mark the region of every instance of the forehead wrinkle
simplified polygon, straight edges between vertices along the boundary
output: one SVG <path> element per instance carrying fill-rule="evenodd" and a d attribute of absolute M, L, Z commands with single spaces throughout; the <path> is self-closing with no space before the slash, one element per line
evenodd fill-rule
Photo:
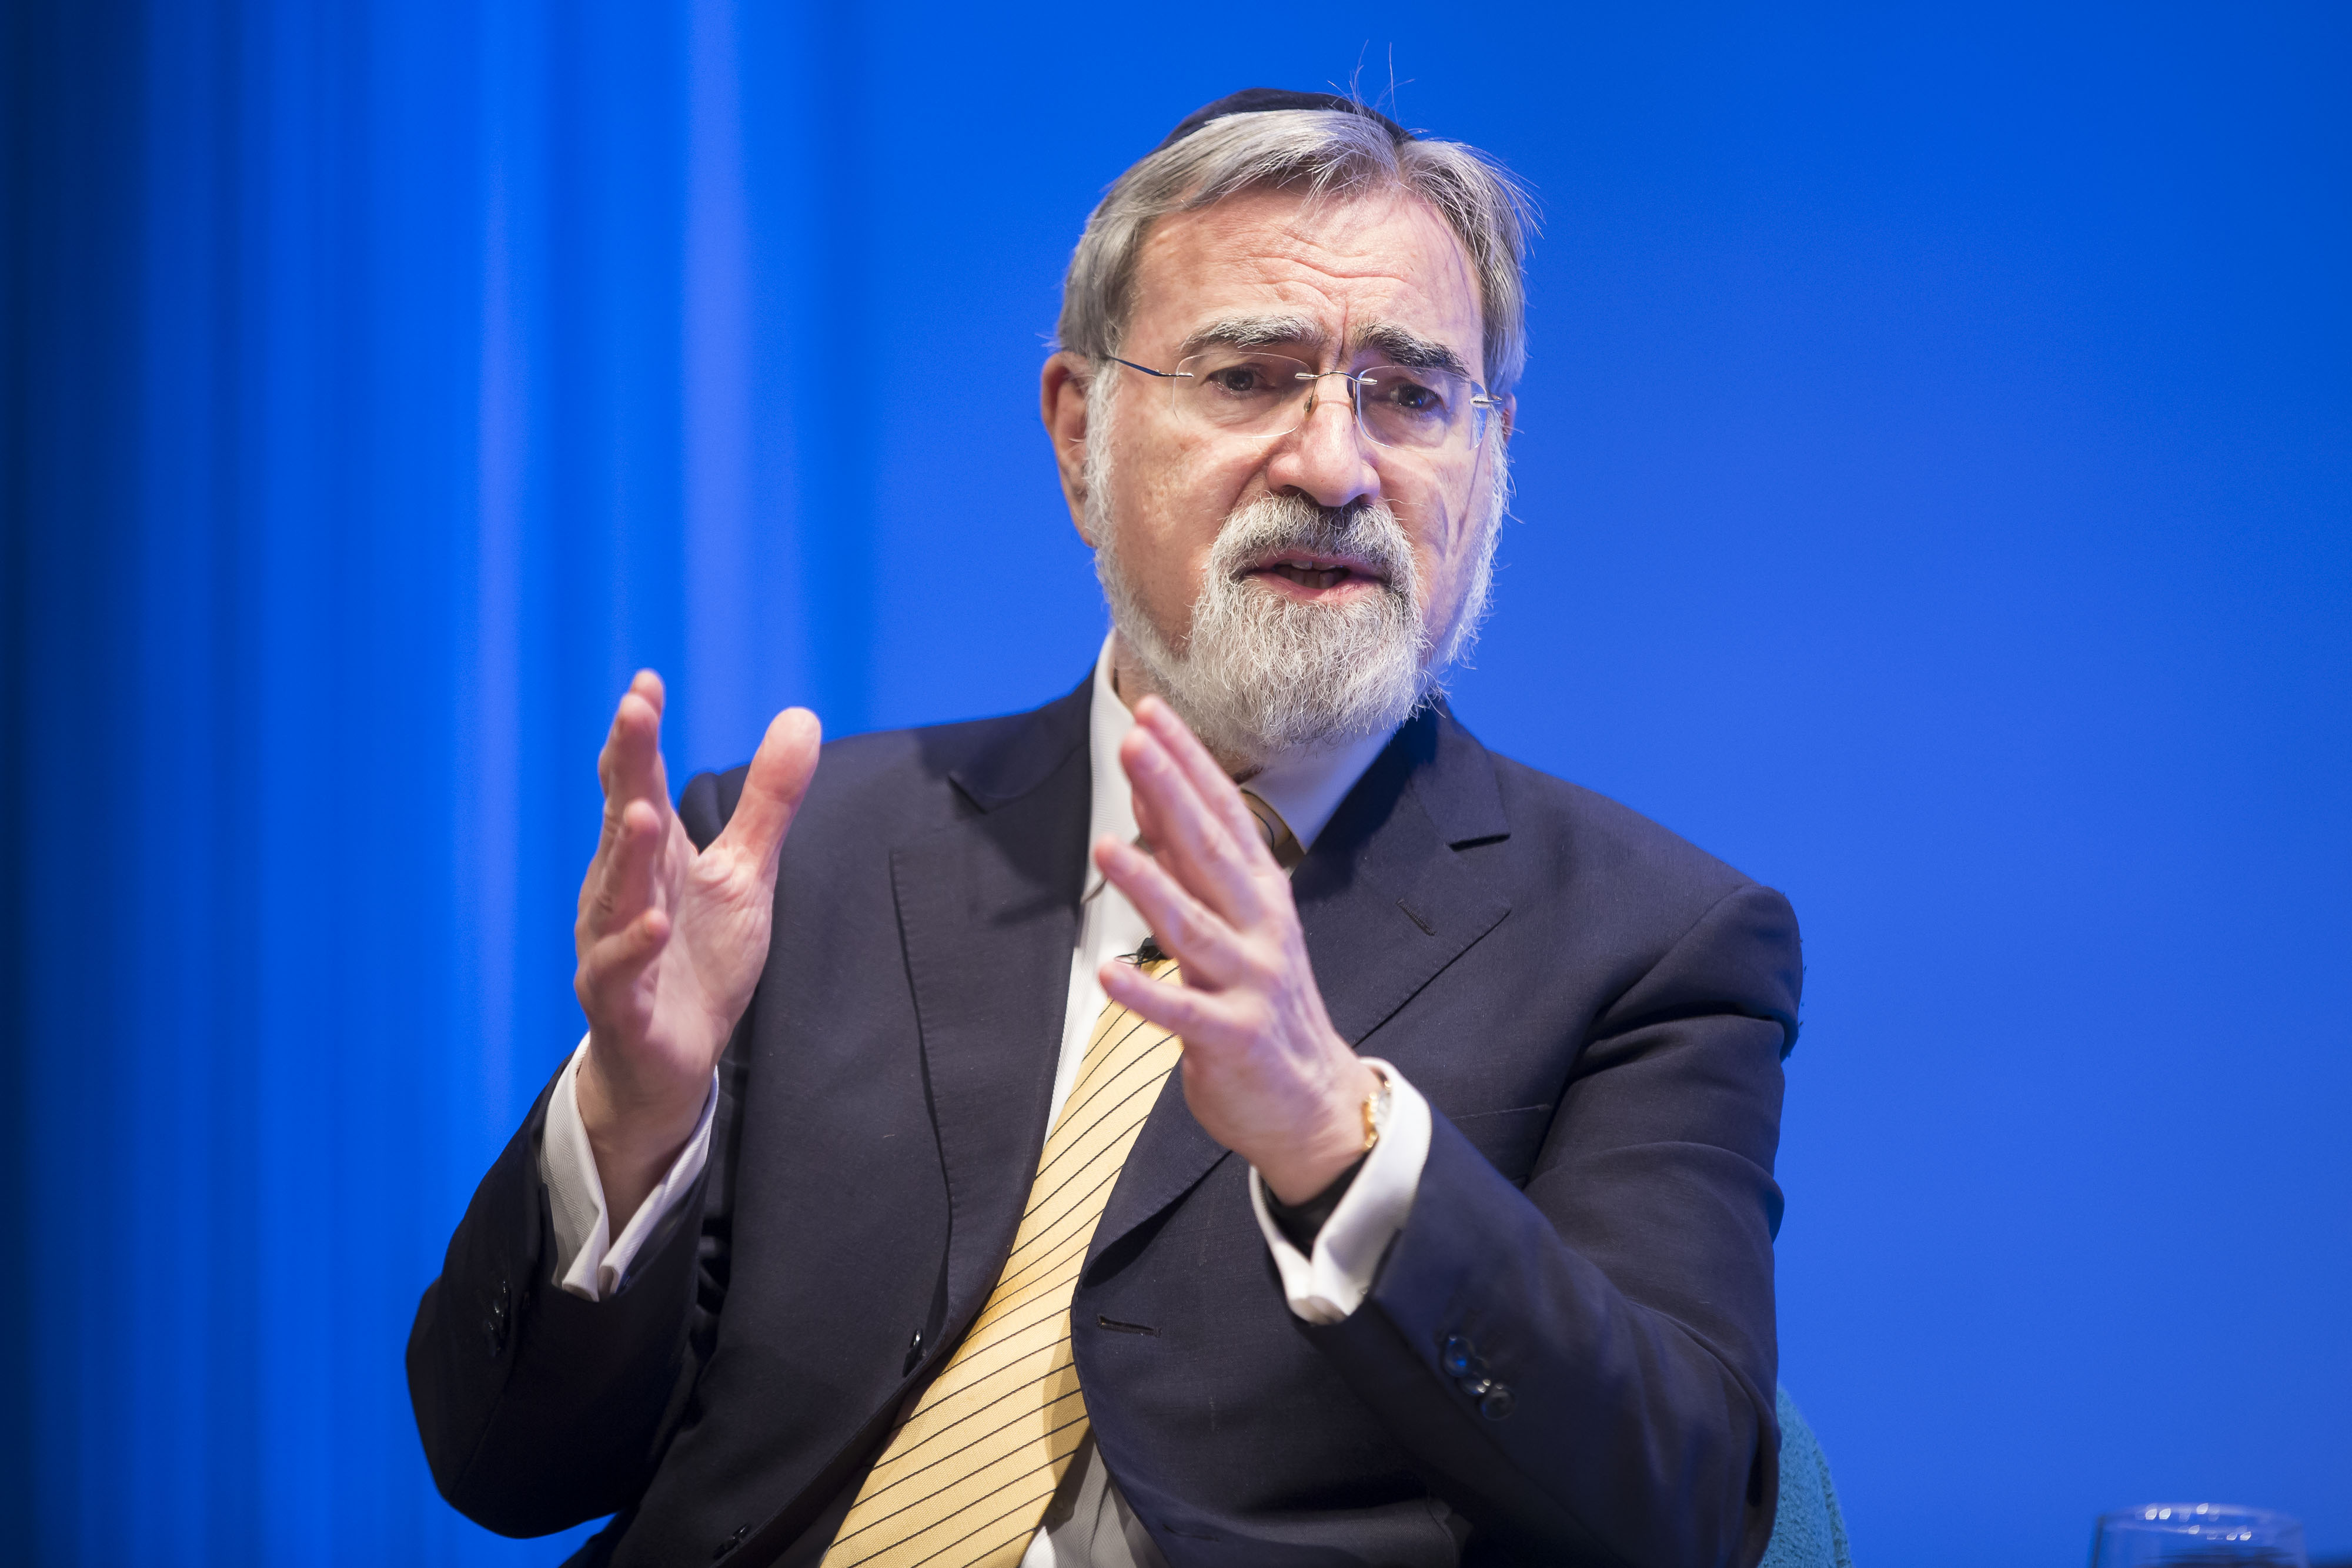
<path fill-rule="evenodd" d="M 1180 360 L 1212 345 L 1288 353 L 1321 364 L 1370 352 L 1391 363 L 1446 368 L 1476 381 L 1481 360 L 1480 306 L 1468 255 L 1441 214 L 1424 201 L 1397 193 L 1333 204 L 1299 203 L 1286 193 L 1268 192 L 1234 196 L 1152 226 L 1139 266 L 1136 326 L 1153 315 L 1150 300 L 1164 290 L 1200 311 L 1190 322 L 1165 321 L 1161 352 Z"/>

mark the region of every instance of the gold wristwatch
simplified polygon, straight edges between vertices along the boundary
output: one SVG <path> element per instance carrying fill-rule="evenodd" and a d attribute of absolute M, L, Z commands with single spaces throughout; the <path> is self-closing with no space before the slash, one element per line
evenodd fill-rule
<path fill-rule="evenodd" d="M 1375 1148 L 1389 1121 L 1392 1100 L 1391 1089 L 1386 1074 L 1375 1066 L 1373 1070 L 1379 1082 L 1379 1087 L 1365 1097 L 1362 1107 L 1365 1134 L 1363 1150 L 1367 1155 Z"/>

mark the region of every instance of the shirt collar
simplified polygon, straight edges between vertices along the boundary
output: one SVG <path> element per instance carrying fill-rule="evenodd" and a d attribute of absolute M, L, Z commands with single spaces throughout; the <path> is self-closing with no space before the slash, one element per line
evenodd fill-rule
<path fill-rule="evenodd" d="M 1114 691 L 1111 666 L 1111 640 L 1107 636 L 1092 680 L 1088 732 L 1092 784 L 1086 896 L 1091 899 L 1106 881 L 1094 862 L 1091 846 L 1105 835 L 1123 842 L 1131 842 L 1139 832 L 1134 817 L 1130 784 L 1118 760 L 1118 747 L 1134 726 L 1134 717 Z"/>
<path fill-rule="evenodd" d="M 1341 802 L 1395 733 L 1392 728 L 1339 745 L 1279 758 L 1246 781 L 1246 787 L 1279 812 L 1303 848 L 1309 850 Z M 1097 659 L 1091 688 L 1089 737 L 1092 790 L 1088 844 L 1106 835 L 1129 842 L 1137 836 L 1130 784 L 1118 759 L 1118 747 L 1135 723 L 1132 715 L 1114 690 L 1110 637 L 1107 636 Z M 1089 854 L 1086 895 L 1091 897 L 1103 882 Z"/>

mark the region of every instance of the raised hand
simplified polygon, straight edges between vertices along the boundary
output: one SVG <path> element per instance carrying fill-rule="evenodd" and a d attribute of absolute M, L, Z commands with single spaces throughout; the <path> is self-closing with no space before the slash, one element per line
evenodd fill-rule
<path fill-rule="evenodd" d="M 658 742 L 665 692 L 658 675 L 640 670 L 622 698 L 598 763 L 605 800 L 601 840 L 582 886 L 575 928 L 575 990 L 589 1021 L 589 1048 L 576 1079 L 577 1103 L 598 1166 L 613 1233 L 617 1234 L 680 1151 L 699 1118 L 717 1059 L 747 1006 L 768 954 L 779 851 L 816 766 L 821 728 L 812 712 L 793 707 L 773 718 L 752 760 L 740 802 L 725 830 L 698 854 L 672 807 Z"/>
<path fill-rule="evenodd" d="M 1206 1132 L 1253 1165 L 1278 1199 L 1297 1204 L 1322 1191 L 1364 1151 L 1363 1103 L 1379 1082 L 1332 1028 L 1312 973 L 1287 879 L 1266 848 L 1239 790 L 1172 711 L 1154 696 L 1136 705 L 1137 726 L 1120 747 L 1120 760 L 1133 785 L 1136 817 L 1150 855 L 1106 835 L 1093 846 L 1097 863 L 1148 920 L 1159 944 L 1180 966 L 1181 984 L 1155 980 L 1123 961 L 1104 964 L 1099 974 L 1108 997 L 1181 1038 L 1183 1084 L 1189 1106 Z"/>

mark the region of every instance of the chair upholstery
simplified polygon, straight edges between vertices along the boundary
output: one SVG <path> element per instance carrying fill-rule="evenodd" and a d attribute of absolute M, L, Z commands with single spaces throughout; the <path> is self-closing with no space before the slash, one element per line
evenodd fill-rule
<path fill-rule="evenodd" d="M 1828 1464 L 1816 1437 L 1784 1387 L 1777 1394 L 1777 1414 L 1780 1430 L 1780 1490 L 1772 1534 L 1759 1568 L 1853 1568 L 1847 1534 Z"/>

